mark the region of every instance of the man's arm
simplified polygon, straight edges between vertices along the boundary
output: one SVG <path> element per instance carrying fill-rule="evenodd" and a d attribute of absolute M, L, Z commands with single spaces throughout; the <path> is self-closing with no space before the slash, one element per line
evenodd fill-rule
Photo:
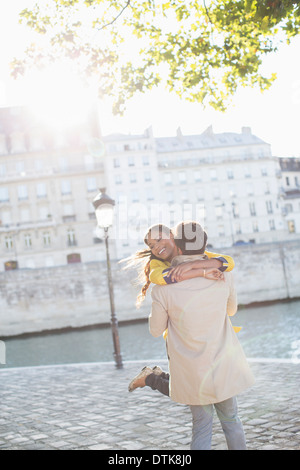
<path fill-rule="evenodd" d="M 151 292 L 152 300 L 152 305 L 151 312 L 149 316 L 149 330 L 152 336 L 157 337 L 161 336 L 168 327 L 168 314 L 163 301 L 160 290 L 163 288 L 159 287 L 154 287 Z"/>

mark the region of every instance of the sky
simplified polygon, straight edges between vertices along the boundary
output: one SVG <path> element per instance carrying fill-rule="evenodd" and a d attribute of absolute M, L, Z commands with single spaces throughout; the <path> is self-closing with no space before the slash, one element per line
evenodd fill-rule
<path fill-rule="evenodd" d="M 112 116 L 110 99 L 99 103 L 101 132 L 104 136 L 112 133 L 141 134 L 152 125 L 154 137 L 167 136 L 174 136 L 179 126 L 184 135 L 199 134 L 212 124 L 215 133 L 228 132 L 241 132 L 241 128 L 246 126 L 251 127 L 253 133 L 271 145 L 273 155 L 281 157 L 300 157 L 300 37 L 296 37 L 290 45 L 282 45 L 279 51 L 267 57 L 264 62 L 264 71 L 277 73 L 277 79 L 268 91 L 262 93 L 256 88 L 243 88 L 237 93 L 227 111 L 222 113 L 209 108 L 203 109 L 200 103 L 192 103 L 182 100 L 166 91 L 162 87 L 137 96 L 128 102 L 125 114 L 121 117 Z M 18 12 L 34 3 L 34 0 L 13 0 L 0 3 L 0 107 L 26 104 L 30 103 L 37 107 L 44 103 L 49 118 L 55 114 L 51 97 L 46 95 L 40 85 L 40 78 L 33 74 L 29 74 L 29 78 L 16 80 L 10 77 L 9 64 L 13 57 L 20 57 L 26 43 L 31 41 L 30 31 L 19 23 Z M 75 119 L 95 90 L 90 90 L 80 95 L 76 81 L 65 74 L 65 82 L 71 84 L 68 88 L 61 88 L 61 100 L 68 104 L 70 115 Z M 43 84 L 47 80 L 55 83 L 55 75 L 50 73 L 47 77 L 43 76 Z M 61 85 L 57 81 L 57 92 Z M 66 119 L 62 112 L 61 118 Z"/>

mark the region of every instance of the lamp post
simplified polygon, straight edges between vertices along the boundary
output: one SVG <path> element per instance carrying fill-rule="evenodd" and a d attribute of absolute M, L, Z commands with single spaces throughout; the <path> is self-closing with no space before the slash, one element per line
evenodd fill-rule
<path fill-rule="evenodd" d="M 118 323 L 115 311 L 114 296 L 109 252 L 108 239 L 108 229 L 113 225 L 113 216 L 115 201 L 105 194 L 105 188 L 101 188 L 99 193 L 93 201 L 98 227 L 104 229 L 106 250 L 107 270 L 107 276 L 109 292 L 111 312 L 111 321 L 112 333 L 114 348 L 114 356 L 117 368 L 121 368 L 123 367 L 120 349 L 120 345 L 118 329 Z"/>

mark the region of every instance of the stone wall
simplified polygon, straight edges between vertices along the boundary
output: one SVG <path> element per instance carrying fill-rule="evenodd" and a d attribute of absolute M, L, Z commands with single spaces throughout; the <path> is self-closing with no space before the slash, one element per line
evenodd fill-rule
<path fill-rule="evenodd" d="M 0 337 L 64 328 L 110 323 L 110 306 L 107 283 L 105 262 L 78 264 L 42 269 L 8 271 L 0 273 Z M 238 294 L 239 304 L 246 305 L 253 303 L 300 297 L 300 244 L 298 240 L 284 244 L 280 243 L 242 246 L 225 249 L 223 252 L 232 256 L 236 262 L 234 273 Z M 122 270 L 120 264 L 112 262 L 116 314 L 119 322 L 147 318 L 150 307 L 150 295 L 138 311 L 135 306 L 136 296 L 139 290 L 133 283 L 137 273 Z"/>

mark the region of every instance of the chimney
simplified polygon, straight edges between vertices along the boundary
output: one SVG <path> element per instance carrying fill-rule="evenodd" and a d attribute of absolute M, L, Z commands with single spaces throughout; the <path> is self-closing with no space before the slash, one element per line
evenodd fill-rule
<path fill-rule="evenodd" d="M 252 134 L 251 129 L 251 127 L 242 127 L 242 134 L 252 135 L 250 134 Z"/>
<path fill-rule="evenodd" d="M 183 135 L 182 134 L 181 128 L 179 127 L 178 126 L 176 133 L 178 139 L 182 139 Z"/>

